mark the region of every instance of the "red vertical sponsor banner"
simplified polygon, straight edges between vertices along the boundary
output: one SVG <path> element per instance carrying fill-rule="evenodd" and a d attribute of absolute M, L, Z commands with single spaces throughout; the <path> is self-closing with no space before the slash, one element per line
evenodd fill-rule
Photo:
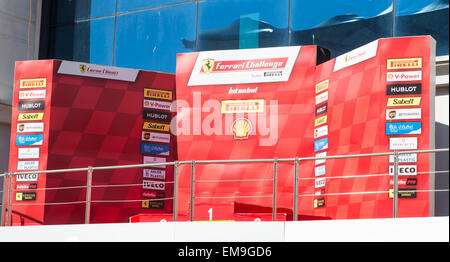
<path fill-rule="evenodd" d="M 178 160 L 215 160 L 285 158 L 300 155 L 312 155 L 313 149 L 304 145 L 312 143 L 313 125 L 310 120 L 312 113 L 314 76 L 316 53 L 316 46 L 269 48 L 243 50 L 215 51 L 197 53 L 179 54 L 177 62 L 177 132 Z M 214 217 L 219 220 L 233 219 L 233 214 L 237 204 L 244 204 L 258 208 L 262 207 L 265 213 L 270 213 L 272 209 L 273 177 L 274 172 L 272 163 L 237 163 L 233 164 L 196 164 L 194 168 L 195 175 L 194 198 L 194 219 L 201 220 L 212 212 Z M 278 208 L 292 208 L 294 169 L 293 163 L 280 163 L 278 165 L 278 181 L 276 185 Z M 188 215 L 191 203 L 190 195 L 191 165 L 182 165 L 180 169 L 179 192 L 179 211 L 181 215 Z M 306 164 L 301 168 L 304 174 L 310 174 L 312 165 Z"/>
<path fill-rule="evenodd" d="M 434 66 L 433 41 L 430 37 L 408 37 L 406 38 L 380 39 L 338 57 L 318 66 L 316 73 L 316 89 L 324 81 L 328 81 L 326 106 L 327 104 L 326 123 L 328 130 L 323 133 L 327 140 L 326 154 L 333 155 L 374 153 L 391 151 L 418 150 L 434 148 L 434 80 L 432 67 Z M 392 217 L 393 213 L 392 183 L 393 179 L 393 158 L 388 156 L 379 156 L 330 160 L 324 161 L 324 184 L 322 192 L 325 195 L 319 198 L 324 200 L 323 209 L 314 209 L 313 214 L 329 216 L 335 218 L 375 218 Z M 429 180 L 434 169 L 432 154 L 410 154 L 399 157 L 399 195 L 398 216 L 429 216 L 430 212 L 430 188 Z M 320 110 L 321 104 L 316 104 L 316 110 Z M 321 100 L 321 92 L 315 98 Z M 320 142 L 315 145 L 321 147 Z"/>
<path fill-rule="evenodd" d="M 179 54 L 177 62 L 178 140 L 179 160 L 259 159 L 264 158 L 289 158 L 297 156 L 324 156 L 373 153 L 434 148 L 434 40 L 429 37 L 406 37 L 402 38 L 379 39 L 317 66 L 315 64 L 315 47 L 302 47 L 287 54 L 277 49 L 239 50 Z M 393 175 L 393 158 L 388 156 L 300 161 L 298 212 L 300 216 L 341 219 L 346 218 L 374 218 L 393 217 L 392 185 Z M 230 211 L 238 205 L 246 205 L 247 209 L 272 208 L 273 165 L 269 163 L 242 164 L 195 164 L 194 219 L 212 209 L 219 209 L 221 220 L 232 216 Z M 432 154 L 409 154 L 399 157 L 399 216 L 427 216 L 432 214 L 432 198 L 434 161 Z M 293 164 L 278 163 L 277 207 L 292 209 L 293 195 Z M 266 116 L 266 124 L 270 122 L 270 116 L 264 114 L 276 108 L 277 139 L 275 143 L 264 147 L 260 142 L 263 137 L 252 116 Z M 180 168 L 180 213 L 187 216 L 191 203 L 191 166 L 185 165 Z M 293 56 L 296 60 L 292 67 L 287 66 Z M 270 106 L 270 101 L 276 101 L 277 107 Z M 231 208 L 214 208 L 227 204 Z M 273 50 L 279 57 L 271 56 Z M 275 75 L 279 78 L 264 78 Z"/>
<path fill-rule="evenodd" d="M 174 76 L 169 74 L 57 60 L 43 60 L 18 62 L 16 66 L 16 76 L 13 103 L 10 163 L 10 172 L 34 170 L 46 170 L 141 164 L 143 149 L 148 150 L 142 145 L 150 142 L 154 145 L 151 153 L 160 154 L 170 163 L 176 155 L 176 146 L 175 139 L 155 133 L 149 139 L 142 134 L 146 117 L 174 117 L 167 105 L 159 102 L 149 105 L 145 103 L 145 89 L 156 89 L 162 92 L 174 92 Z M 55 173 L 33 176 L 22 176 L 13 182 L 13 189 L 22 194 L 15 198 L 16 192 L 13 192 L 12 206 L 13 224 L 58 224 L 85 223 L 87 171 Z M 142 168 L 97 170 L 93 172 L 89 223 L 127 222 L 129 217 L 141 213 L 152 213 L 171 212 L 172 207 L 171 200 L 158 207 L 146 207 L 141 204 L 151 196 L 144 187 L 144 172 Z M 165 188 L 157 191 L 169 199 L 173 193 L 173 168 L 168 167 L 160 181 L 169 182 Z M 32 190 L 25 186 L 32 183 Z M 24 192 L 36 192 L 35 196 Z"/>

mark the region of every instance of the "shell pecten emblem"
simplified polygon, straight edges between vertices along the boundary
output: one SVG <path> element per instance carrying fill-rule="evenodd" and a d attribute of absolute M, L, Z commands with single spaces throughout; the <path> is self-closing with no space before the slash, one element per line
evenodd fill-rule
<path fill-rule="evenodd" d="M 252 131 L 252 127 L 251 122 L 247 119 L 243 118 L 239 118 L 234 121 L 232 127 L 232 132 L 234 136 L 234 139 L 248 139 L 250 134 Z"/>

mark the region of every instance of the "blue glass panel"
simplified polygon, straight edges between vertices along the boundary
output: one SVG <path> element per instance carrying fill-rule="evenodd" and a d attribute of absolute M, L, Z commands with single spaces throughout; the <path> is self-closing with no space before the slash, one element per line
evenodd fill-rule
<path fill-rule="evenodd" d="M 118 11 L 119 13 L 131 11 L 136 11 L 136 10 L 153 8 L 163 6 L 174 4 L 181 3 L 189 1 L 190 0 L 137 0 L 118 0 Z"/>
<path fill-rule="evenodd" d="M 116 0 L 91 0 L 90 14 L 90 18 L 102 17 L 103 16 L 113 15 L 115 14 L 116 6 Z"/>
<path fill-rule="evenodd" d="M 114 32 L 115 17 L 107 17 L 109 18 L 95 19 L 90 21 L 90 63 L 106 65 L 112 65 L 113 61 Z"/>
<path fill-rule="evenodd" d="M 326 48 L 331 51 L 331 57 L 335 57 L 360 46 L 379 38 L 388 37 L 392 36 L 393 21 L 392 10 L 392 0 L 367 0 L 363 1 L 357 0 L 317 0 L 313 1 L 307 0 L 291 0 L 291 45 L 306 45 L 315 44 Z"/>
<path fill-rule="evenodd" d="M 50 33 L 49 50 L 50 50 L 49 57 L 50 58 L 83 62 L 89 62 L 89 22 L 83 22 L 77 23 L 64 25 L 55 27 L 50 29 Z"/>
<path fill-rule="evenodd" d="M 55 15 L 53 19 L 50 23 L 54 25 L 57 24 L 65 23 L 92 18 L 110 15 L 114 15 L 116 6 L 116 0 L 53 0 L 52 2 L 53 10 L 55 10 Z"/>
<path fill-rule="evenodd" d="M 199 3 L 198 42 L 198 51 L 211 50 L 266 47 L 280 46 L 284 46 L 288 45 L 288 33 L 289 1 L 285 0 L 271 1 L 273 0 L 207 0 Z"/>
<path fill-rule="evenodd" d="M 177 53 L 188 52 L 193 50 L 185 47 L 184 42 L 195 42 L 196 26 L 196 14 L 197 4 L 194 2 L 185 4 L 121 15 L 117 16 L 115 57 L 115 66 L 159 71 L 171 73 L 175 73 Z"/>
<path fill-rule="evenodd" d="M 448 42 L 449 38 L 449 0 L 416 0 L 412 1 L 408 0 L 396 0 L 395 34 L 395 36 L 429 35 L 430 35 L 437 41 L 436 52 L 437 55 L 449 55 L 449 50 Z"/>

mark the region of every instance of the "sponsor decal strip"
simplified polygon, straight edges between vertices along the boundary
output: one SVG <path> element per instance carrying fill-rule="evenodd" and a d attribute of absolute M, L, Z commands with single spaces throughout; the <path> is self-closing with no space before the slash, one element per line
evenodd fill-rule
<path fill-rule="evenodd" d="M 264 112 L 264 106 L 265 100 L 263 99 L 257 99 L 253 100 L 225 100 L 221 102 L 221 114 L 238 113 L 260 113 Z"/>
<path fill-rule="evenodd" d="M 47 80 L 46 78 L 37 78 L 33 79 L 24 79 L 20 80 L 19 85 L 20 89 L 25 88 L 46 88 Z"/>

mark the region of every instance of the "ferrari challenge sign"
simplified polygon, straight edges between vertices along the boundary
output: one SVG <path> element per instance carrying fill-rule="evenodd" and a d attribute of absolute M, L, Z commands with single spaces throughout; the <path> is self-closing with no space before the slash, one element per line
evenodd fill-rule
<path fill-rule="evenodd" d="M 176 121 L 178 160 L 263 159 L 373 153 L 401 150 L 429 149 L 434 147 L 434 70 L 434 40 L 429 37 L 407 37 L 399 38 L 379 39 L 316 66 L 317 46 L 305 46 L 198 52 L 178 55 L 176 79 L 178 116 Z M 340 159 L 328 159 L 300 162 L 298 211 L 300 215 L 324 218 L 371 218 L 392 217 L 392 195 L 393 165 L 390 156 Z M 235 182 L 197 183 L 193 196 L 202 196 L 194 205 L 194 215 L 201 218 L 207 210 L 214 209 L 217 219 L 229 219 L 233 217 L 233 208 L 244 205 L 248 211 L 271 212 L 273 195 L 273 163 L 225 164 L 200 164 L 195 166 L 195 180 L 214 181 L 229 180 Z M 432 197 L 429 191 L 433 186 L 428 172 L 434 169 L 432 155 L 422 154 L 400 156 L 399 171 L 399 216 L 427 216 L 433 213 Z M 294 164 L 279 163 L 277 167 L 277 203 L 279 209 L 292 213 L 293 206 Z M 178 202 L 181 214 L 188 212 L 190 169 L 181 169 L 180 178 L 180 197 Z"/>

